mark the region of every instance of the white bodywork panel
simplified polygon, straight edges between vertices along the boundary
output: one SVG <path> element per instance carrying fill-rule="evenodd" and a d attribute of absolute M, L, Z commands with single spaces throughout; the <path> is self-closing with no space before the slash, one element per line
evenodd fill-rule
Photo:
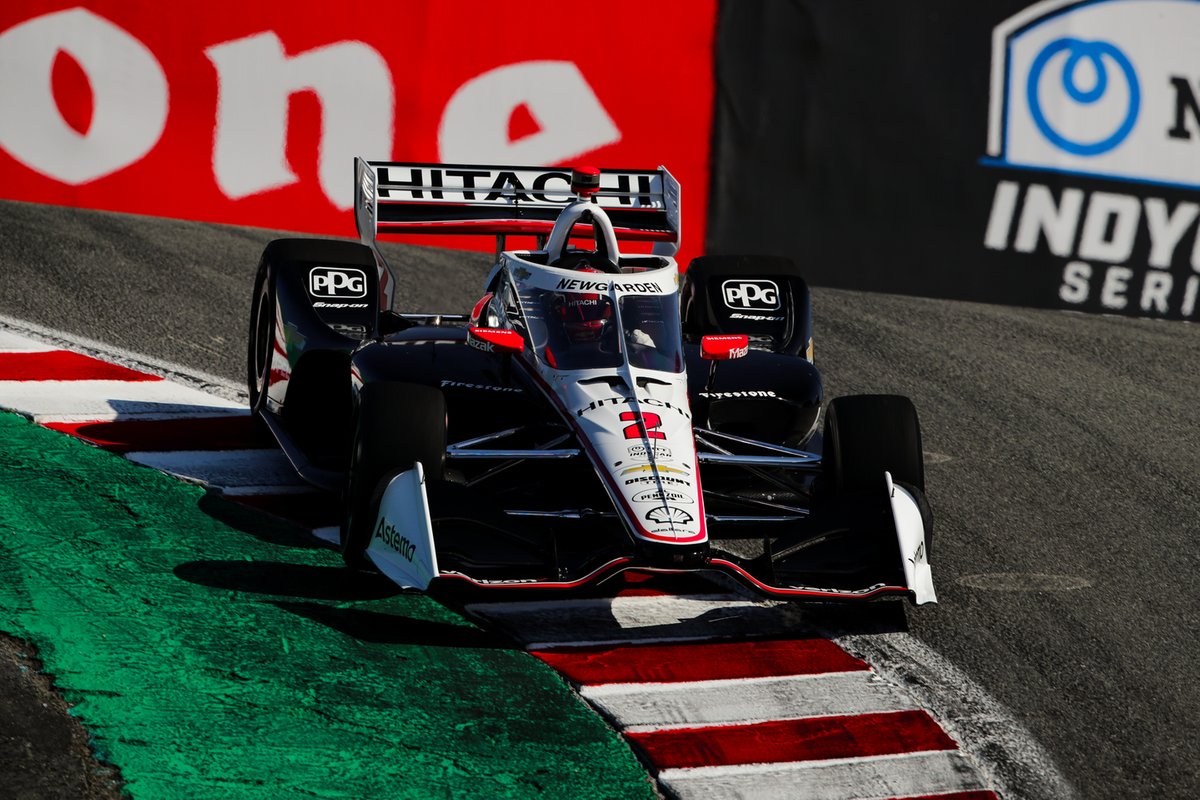
<path fill-rule="evenodd" d="M 398 474 L 390 480 L 382 496 L 371 540 L 365 553 L 383 574 L 403 588 L 412 588 L 424 591 L 439 573 L 425 485 L 424 471 L 420 463 L 415 463 L 412 469 Z"/>
<path fill-rule="evenodd" d="M 885 472 L 886 483 L 896 529 L 906 582 L 916 604 L 936 603 L 937 599 L 933 584 L 930 566 L 927 559 L 926 534 L 923 518 L 916 498 L 904 487 L 894 484 L 890 473 Z"/>

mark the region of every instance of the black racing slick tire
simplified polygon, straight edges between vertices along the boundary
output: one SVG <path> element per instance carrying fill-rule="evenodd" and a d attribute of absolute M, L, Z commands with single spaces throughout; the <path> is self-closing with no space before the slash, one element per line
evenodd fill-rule
<path fill-rule="evenodd" d="M 365 550 L 370 541 L 375 513 L 382 490 L 382 480 L 399 471 L 410 469 L 416 461 L 422 464 L 427 480 L 440 480 L 443 474 L 446 443 L 446 407 L 442 391 L 432 387 L 416 384 L 389 382 L 368 384 L 360 392 L 344 502 L 344 513 L 340 538 L 341 550 L 345 563 L 352 568 L 361 568 L 365 563 Z"/>
<path fill-rule="evenodd" d="M 247 368 L 247 381 L 251 414 L 256 418 L 265 405 L 274 345 L 275 301 L 273 268 L 270 261 L 264 259 L 259 266 L 254 285 L 251 307 L 248 341 Z"/>
<path fill-rule="evenodd" d="M 826 493 L 834 496 L 846 494 L 878 491 L 883 485 L 883 471 L 889 472 L 894 482 L 901 482 L 925 492 L 925 483 L 921 431 L 915 407 L 907 397 L 895 395 L 855 395 L 835 398 L 826 409 L 822 462 L 823 484 Z"/>

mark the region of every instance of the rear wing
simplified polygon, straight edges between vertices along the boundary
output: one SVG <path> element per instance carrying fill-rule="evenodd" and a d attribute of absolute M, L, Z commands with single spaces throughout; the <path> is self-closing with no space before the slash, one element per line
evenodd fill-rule
<path fill-rule="evenodd" d="M 545 167 L 495 166 L 369 161 L 355 158 L 355 219 L 360 240 L 372 247 L 380 235 L 423 233 L 547 236 L 561 210 L 576 198 L 571 189 L 571 169 Z M 680 238 L 679 184 L 664 166 L 655 171 L 601 170 L 600 187 L 595 199 L 606 211 L 618 240 L 655 242 L 654 253 L 671 256 L 677 251 Z"/>

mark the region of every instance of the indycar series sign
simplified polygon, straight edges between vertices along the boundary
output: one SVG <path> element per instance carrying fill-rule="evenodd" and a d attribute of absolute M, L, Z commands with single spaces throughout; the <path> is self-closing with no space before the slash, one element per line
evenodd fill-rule
<path fill-rule="evenodd" d="M 1200 286 L 1200 60 L 1200 3 L 1193 0 L 1107 0 L 1087 3 L 1058 1 L 1031 6 L 1001 23 L 994 31 L 986 166 L 1007 171 L 997 179 L 983 240 L 985 248 L 1055 263 L 1061 275 L 1057 296 L 1064 306 L 1153 316 L 1194 318 Z"/>
<path fill-rule="evenodd" d="M 585 7 L 532 0 L 517 15 L 502 6 L 480 6 L 468 14 L 442 4 L 372 6 L 369 20 L 308 0 L 188 8 L 97 0 L 70 4 L 16 0 L 0 8 L 0 193 L 9 199 L 300 231 L 354 236 L 352 157 L 462 163 L 667 166 L 685 188 L 685 250 L 700 253 L 707 202 L 715 0 L 644 5 L 612 3 L 599 18 Z M 541 30 L 588 31 L 602 47 L 580 47 L 577 37 L 531 35 L 529 19 Z M 492 243 L 468 237 L 424 237 L 423 244 L 492 248 Z M 654 40 L 653 59 L 646 59 L 645 37 L 627 35 L 630 30 L 670 31 Z"/>

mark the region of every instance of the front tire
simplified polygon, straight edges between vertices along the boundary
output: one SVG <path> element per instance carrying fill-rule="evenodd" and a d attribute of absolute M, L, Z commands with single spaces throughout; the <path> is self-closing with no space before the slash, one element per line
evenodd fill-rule
<path fill-rule="evenodd" d="M 425 385 L 389 382 L 368 384 L 360 392 L 344 502 L 344 516 L 340 536 L 343 559 L 351 568 L 361 568 L 365 563 L 365 549 L 369 543 L 382 489 L 382 480 L 396 472 L 411 469 L 414 462 L 422 463 L 426 478 L 436 480 L 443 476 L 446 441 L 446 413 L 444 396 L 440 390 Z"/>
<path fill-rule="evenodd" d="M 903 482 L 924 492 L 925 484 L 921 431 L 915 407 L 907 397 L 895 395 L 855 395 L 835 398 L 826 409 L 822 462 L 825 490 L 832 495 L 878 491 L 883 485 L 883 471 L 891 473 L 894 482 Z"/>
<path fill-rule="evenodd" d="M 926 555 L 931 554 L 933 533 L 932 513 L 925 495 L 924 465 L 921 432 L 916 410 L 909 398 L 896 395 L 858 395 L 835 398 L 826 409 L 822 462 L 822 493 L 827 499 L 849 498 L 853 507 L 861 504 L 852 498 L 882 497 L 885 471 L 891 474 L 893 483 L 902 485 L 915 495 L 924 522 Z M 888 551 L 894 546 L 893 540 L 888 539 Z"/>

